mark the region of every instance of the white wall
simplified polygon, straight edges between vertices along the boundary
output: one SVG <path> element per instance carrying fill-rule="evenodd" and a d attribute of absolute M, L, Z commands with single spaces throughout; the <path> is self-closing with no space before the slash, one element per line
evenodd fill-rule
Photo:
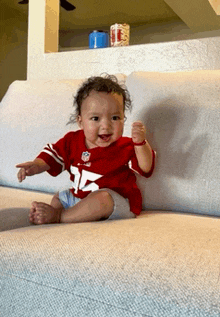
<path fill-rule="evenodd" d="M 182 41 L 168 42 L 153 44 L 134 45 L 126 47 L 110 48 L 69 52 L 50 53 L 41 55 L 33 56 L 28 71 L 28 79 L 72 78 L 84 78 L 93 75 L 98 75 L 103 72 L 114 73 L 121 73 L 128 74 L 133 71 L 160 71 L 164 72 L 171 71 L 185 71 L 201 69 L 220 69 L 220 60 L 219 56 L 220 48 L 220 37 L 208 38 Z"/>

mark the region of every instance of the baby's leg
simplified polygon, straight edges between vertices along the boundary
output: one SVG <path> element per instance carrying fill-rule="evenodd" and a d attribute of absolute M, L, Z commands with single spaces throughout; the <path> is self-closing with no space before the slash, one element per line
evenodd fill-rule
<path fill-rule="evenodd" d="M 110 194 L 106 191 L 102 190 L 103 191 L 98 191 L 90 193 L 90 194 L 75 205 L 71 208 L 62 210 L 60 220 L 60 222 L 67 223 L 74 223 L 85 222 L 98 221 L 102 219 L 106 219 L 110 216 L 113 211 L 114 207 L 114 202 Z"/>
<path fill-rule="evenodd" d="M 53 196 L 52 200 L 50 205 L 45 203 L 33 201 L 30 211 L 29 219 L 31 223 L 37 224 L 56 223 L 60 222 L 60 216 L 61 212 L 63 209 L 63 207 L 59 200 L 59 196 L 58 192 L 57 194 Z"/>
<path fill-rule="evenodd" d="M 37 224 L 56 223 L 60 222 L 67 223 L 75 223 L 84 222 L 97 221 L 102 219 L 106 219 L 110 216 L 113 211 L 114 207 L 114 202 L 111 196 L 108 192 L 103 190 L 91 193 L 85 198 L 72 207 L 68 209 L 64 209 L 62 205 L 59 200 L 58 194 L 54 196 L 50 205 L 43 203 L 33 202 L 31 207 L 35 210 L 33 223 Z"/>

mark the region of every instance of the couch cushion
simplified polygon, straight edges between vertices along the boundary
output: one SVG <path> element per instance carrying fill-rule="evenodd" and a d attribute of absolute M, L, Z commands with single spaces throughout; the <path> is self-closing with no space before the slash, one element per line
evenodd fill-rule
<path fill-rule="evenodd" d="M 137 178 L 143 194 L 145 208 L 169 210 L 173 210 L 214 215 L 220 215 L 220 98 L 220 71 L 193 71 L 195 72 L 161 73 L 135 72 L 128 77 L 126 83 L 133 99 L 133 113 L 129 120 L 142 120 L 146 126 L 149 141 L 157 153 L 157 160 L 155 172 L 150 179 Z M 127 128 L 126 133 L 131 132 Z"/>
<path fill-rule="evenodd" d="M 71 187 L 68 173 L 64 172 L 55 179 L 46 173 L 27 178 L 25 181 L 19 184 L 16 177 L 17 171 L 15 165 L 26 161 L 33 160 L 46 144 L 54 142 L 61 138 L 64 134 L 71 130 L 78 130 L 77 124 L 66 125 L 70 116 L 73 112 L 73 98 L 84 79 L 80 80 L 39 80 L 17 81 L 11 84 L 0 105 L 0 165 L 0 183 L 1 185 L 52 192 Z M 124 83 L 125 77 L 122 73 L 116 75 L 120 83 Z"/>
<path fill-rule="evenodd" d="M 140 216 L 136 219 L 75 224 L 42 225 L 7 231 L 0 233 L 0 246 L 1 310 L 2 316 L 21 316 L 25 317 L 36 316 L 55 316 L 59 317 L 74 316 L 81 317 L 90 316 L 125 317 L 158 316 L 203 317 L 220 315 L 220 290 L 219 271 L 220 253 L 215 251 L 219 249 L 219 240 L 220 224 L 219 219 L 195 216 L 163 213 Z"/>

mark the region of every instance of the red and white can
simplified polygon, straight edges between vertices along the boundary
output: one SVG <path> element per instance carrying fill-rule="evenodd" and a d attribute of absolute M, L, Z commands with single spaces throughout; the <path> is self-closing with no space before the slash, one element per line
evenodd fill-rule
<path fill-rule="evenodd" d="M 110 27 L 110 38 L 111 46 L 125 46 L 129 45 L 130 31 L 130 26 L 127 24 L 126 23 L 122 24 L 118 24 L 116 23 Z"/>

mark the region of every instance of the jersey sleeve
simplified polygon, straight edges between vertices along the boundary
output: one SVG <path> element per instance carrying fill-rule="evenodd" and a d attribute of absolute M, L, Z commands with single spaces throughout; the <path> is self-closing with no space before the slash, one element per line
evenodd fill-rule
<path fill-rule="evenodd" d="M 146 173 L 147 172 L 141 171 L 143 170 L 139 167 L 137 158 L 135 154 L 133 156 L 131 160 L 131 169 L 132 169 L 138 173 L 139 174 L 147 178 L 149 178 L 152 174 L 154 170 L 155 166 L 155 160 L 156 154 L 154 150 L 152 150 L 152 165 L 150 171 Z"/>
<path fill-rule="evenodd" d="M 68 149 L 68 144 L 67 140 L 68 138 L 69 137 L 65 136 L 64 137 L 60 139 L 60 140 L 53 144 L 47 144 L 37 157 L 45 161 L 50 167 L 50 168 L 47 172 L 52 176 L 56 176 L 63 172 L 66 168 L 66 165 L 68 154 L 67 155 Z"/>

